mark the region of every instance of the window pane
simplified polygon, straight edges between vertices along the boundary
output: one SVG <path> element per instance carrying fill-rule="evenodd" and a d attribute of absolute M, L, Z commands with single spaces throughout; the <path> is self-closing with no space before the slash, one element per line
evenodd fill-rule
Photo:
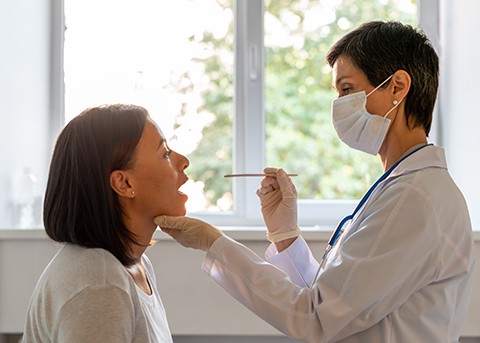
<path fill-rule="evenodd" d="M 378 158 L 350 149 L 338 139 L 331 123 L 331 101 L 337 97 L 331 86 L 331 72 L 325 61 L 326 54 L 331 45 L 342 36 L 365 21 L 390 19 L 412 24 L 416 24 L 416 1 L 408 0 L 332 0 L 304 1 L 266 0 L 265 27 L 266 60 L 265 91 L 267 124 L 266 135 L 266 147 L 267 165 L 282 167 L 289 172 L 296 172 L 300 174 L 295 182 L 301 199 L 349 199 L 361 197 L 373 181 L 381 175 L 382 171 L 380 162 Z"/>
<path fill-rule="evenodd" d="M 233 79 L 233 0 L 205 0 L 201 1 L 179 0 L 172 1 L 140 0 L 135 1 L 119 0 L 65 0 L 65 11 L 67 30 L 65 36 L 65 101 L 67 121 L 88 107 L 106 103 L 133 103 L 145 107 L 164 132 L 172 148 L 188 156 L 192 162 L 187 171 L 191 180 L 183 188 L 190 198 L 186 205 L 189 211 L 209 210 L 214 211 L 226 211 L 232 208 L 232 195 L 231 183 L 223 182 L 223 174 L 231 172 L 232 158 Z"/>

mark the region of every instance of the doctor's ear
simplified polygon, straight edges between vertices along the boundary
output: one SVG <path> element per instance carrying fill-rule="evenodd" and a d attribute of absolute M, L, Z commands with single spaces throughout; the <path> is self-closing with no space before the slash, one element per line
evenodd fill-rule
<path fill-rule="evenodd" d="M 408 72 L 407 72 L 403 70 L 397 70 L 393 75 L 391 83 L 391 87 L 393 87 L 393 94 L 397 100 L 404 99 L 407 95 L 411 85 L 411 78 Z"/>
<path fill-rule="evenodd" d="M 110 186 L 119 196 L 129 198 L 134 198 L 135 196 L 134 188 L 130 185 L 127 173 L 124 171 L 119 170 L 115 170 L 110 173 Z"/>

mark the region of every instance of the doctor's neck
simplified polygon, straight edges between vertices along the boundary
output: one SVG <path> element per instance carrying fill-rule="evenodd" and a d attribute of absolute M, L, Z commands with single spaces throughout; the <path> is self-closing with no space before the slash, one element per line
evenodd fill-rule
<path fill-rule="evenodd" d="M 383 167 L 384 172 L 390 168 L 394 164 L 410 149 L 419 144 L 427 144 L 427 139 L 425 131 L 423 127 L 416 127 L 412 129 L 408 129 L 406 126 L 390 130 L 385 139 L 379 152 Z"/>

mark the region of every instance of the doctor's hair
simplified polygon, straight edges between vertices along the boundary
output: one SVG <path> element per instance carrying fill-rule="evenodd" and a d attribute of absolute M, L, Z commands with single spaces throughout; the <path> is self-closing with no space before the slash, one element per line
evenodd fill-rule
<path fill-rule="evenodd" d="M 51 160 L 44 202 L 44 224 L 47 235 L 56 242 L 71 243 L 90 248 L 101 248 L 110 252 L 125 266 L 134 264 L 134 257 L 130 247 L 136 243 L 136 236 L 124 225 L 124 216 L 118 196 L 110 186 L 110 173 L 115 170 L 125 170 L 133 166 L 137 146 L 149 116 L 147 110 L 140 106 L 116 104 L 86 109 L 67 124 L 58 137 Z"/>
<path fill-rule="evenodd" d="M 357 67 L 363 71 L 370 83 L 374 86 L 378 85 L 398 70 L 405 70 L 411 76 L 411 85 L 405 101 L 405 108 L 407 127 L 411 123 L 415 127 L 423 127 L 428 137 L 431 126 L 433 111 L 437 95 L 439 74 L 439 61 L 438 56 L 425 33 L 421 30 L 408 25 L 393 21 L 372 21 L 364 24 L 344 36 L 332 46 L 326 57 L 328 64 L 332 67 L 340 56 L 345 56 Z M 383 87 L 387 86 L 388 82 Z"/>

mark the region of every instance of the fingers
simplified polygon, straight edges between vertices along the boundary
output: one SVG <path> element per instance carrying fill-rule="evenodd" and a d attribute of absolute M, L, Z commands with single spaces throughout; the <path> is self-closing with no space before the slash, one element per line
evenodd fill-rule
<path fill-rule="evenodd" d="M 256 192 L 257 196 L 262 200 L 264 200 L 266 195 L 271 193 L 276 190 L 280 189 L 282 193 L 284 198 L 297 198 L 297 192 L 295 187 L 291 179 L 284 170 L 280 168 L 267 167 L 263 169 L 265 174 L 273 174 L 276 176 L 268 176 L 263 178 L 261 182 L 259 187 Z"/>
<path fill-rule="evenodd" d="M 259 197 L 262 202 L 265 198 L 273 193 L 273 189 L 270 185 L 269 187 L 261 187 L 256 190 L 256 193 L 258 197 Z"/>
<path fill-rule="evenodd" d="M 172 237 L 173 238 L 175 238 L 175 233 L 179 231 L 176 229 L 164 228 L 160 227 L 161 230 Z"/>
<path fill-rule="evenodd" d="M 277 183 L 273 184 L 275 185 L 271 184 L 264 186 L 259 187 L 256 192 L 257 195 L 260 199 L 262 203 L 268 198 L 270 198 L 276 194 L 281 192 Z"/>
<path fill-rule="evenodd" d="M 184 225 L 184 219 L 187 217 L 181 217 L 167 216 L 161 215 L 163 216 L 158 216 L 154 218 L 154 223 L 158 226 L 163 230 L 164 228 L 177 229 L 182 229 Z"/>
<path fill-rule="evenodd" d="M 165 216 L 158 216 L 154 218 L 154 223 L 161 228 L 164 227 L 171 227 L 172 225 L 167 223 L 171 222 L 169 221 L 169 217 Z"/>
<path fill-rule="evenodd" d="M 261 189 L 257 189 L 257 195 L 259 196 L 262 208 L 264 208 L 276 203 L 280 202 L 282 198 L 282 194 L 279 189 L 277 189 L 273 191 L 268 191 L 265 193 L 261 193 L 265 190 Z"/>
<path fill-rule="evenodd" d="M 180 230 L 176 228 L 170 228 L 160 227 L 163 232 L 164 232 L 183 246 L 188 248 L 192 248 L 195 247 L 193 243 L 195 243 L 195 240 L 192 240 L 190 236 L 187 234 L 186 236 L 183 230 Z"/>
<path fill-rule="evenodd" d="M 278 183 L 275 178 L 268 177 L 269 180 L 264 180 L 262 181 L 259 189 L 258 189 L 262 194 L 266 194 L 277 189 L 279 189 L 279 187 Z"/>
<path fill-rule="evenodd" d="M 269 176 L 263 178 L 260 184 L 260 188 L 256 191 L 258 195 L 264 195 L 279 188 L 286 197 L 296 197 L 297 193 L 296 189 L 291 179 L 283 169 L 271 168 L 264 168 L 264 173 L 275 174 L 274 178 Z"/>
<path fill-rule="evenodd" d="M 278 182 L 277 181 L 275 177 L 270 177 L 268 176 L 263 178 L 261 182 L 259 187 L 256 192 L 257 195 L 262 201 L 267 194 L 272 192 L 279 188 Z M 277 169 L 273 168 L 265 168 L 264 171 L 266 173 L 271 173 Z"/>
<path fill-rule="evenodd" d="M 277 189 L 279 188 L 278 183 L 276 177 L 267 176 L 263 178 L 260 184 L 263 187 L 268 188 L 270 185 L 273 189 Z"/>
<path fill-rule="evenodd" d="M 267 167 L 265 168 L 264 168 L 263 172 L 266 174 L 276 174 L 278 169 L 279 168 Z"/>
<path fill-rule="evenodd" d="M 285 198 L 292 197 L 296 197 L 297 193 L 296 194 L 296 189 L 291 179 L 286 173 L 283 169 L 278 169 L 277 173 L 276 174 L 276 178 L 279 186 Z"/>
<path fill-rule="evenodd" d="M 167 234 L 173 238 L 176 239 L 176 237 L 180 231 L 178 229 L 174 229 L 162 227 L 159 228 L 163 231 L 163 232 Z"/>

